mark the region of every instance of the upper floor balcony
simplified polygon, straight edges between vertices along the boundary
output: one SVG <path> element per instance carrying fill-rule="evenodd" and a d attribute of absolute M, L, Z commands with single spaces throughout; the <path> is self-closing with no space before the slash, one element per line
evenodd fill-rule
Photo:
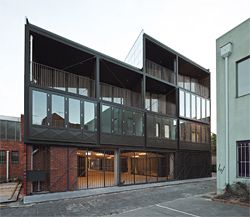
<path fill-rule="evenodd" d="M 31 83 L 38 86 L 46 88 L 50 88 L 71 93 L 78 94 L 84 96 L 91 97 L 95 97 L 95 83 L 94 79 L 89 78 L 85 76 L 78 75 L 62 70 L 35 62 L 31 62 L 31 69 L 32 73 L 30 79 Z"/>
<path fill-rule="evenodd" d="M 161 79 L 170 83 L 175 84 L 175 75 L 174 71 L 171 70 L 166 67 L 163 66 L 152 61 L 148 59 L 146 61 L 146 72 L 151 75 L 157 78 Z"/>

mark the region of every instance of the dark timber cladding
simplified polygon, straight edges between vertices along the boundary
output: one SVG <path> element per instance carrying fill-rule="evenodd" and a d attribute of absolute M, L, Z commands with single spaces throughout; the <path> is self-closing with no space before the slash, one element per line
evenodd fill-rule
<path fill-rule="evenodd" d="M 24 142 L 31 147 L 31 161 L 35 164 L 35 156 L 51 159 L 43 167 L 30 168 L 29 175 L 34 177 L 35 171 L 43 169 L 47 174 L 46 181 L 37 180 L 37 184 L 32 179 L 30 192 L 37 190 L 57 191 L 95 187 L 162 181 L 172 179 L 203 177 L 210 175 L 210 72 L 142 32 L 126 59 L 126 63 L 120 61 L 42 29 L 27 22 L 25 29 L 25 129 Z M 54 158 L 64 156 L 68 159 L 66 164 L 67 184 L 61 188 L 54 188 L 63 176 L 58 169 L 58 175 L 53 178 Z M 104 181 L 98 184 L 95 177 L 103 177 Z"/>

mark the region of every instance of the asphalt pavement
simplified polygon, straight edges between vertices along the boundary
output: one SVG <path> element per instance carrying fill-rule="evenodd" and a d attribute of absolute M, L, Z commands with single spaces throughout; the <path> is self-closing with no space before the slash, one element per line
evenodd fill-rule
<path fill-rule="evenodd" d="M 216 180 L 212 180 L 194 183 L 188 183 L 170 186 L 164 186 L 126 191 L 72 199 L 67 199 L 55 201 L 25 205 L 21 204 L 13 204 L 6 207 L 1 207 L 0 212 L 0 216 L 137 216 L 191 216 L 195 217 L 208 216 L 249 216 L 249 208 L 236 205 L 231 205 L 213 201 L 208 197 L 215 191 L 216 185 Z"/>

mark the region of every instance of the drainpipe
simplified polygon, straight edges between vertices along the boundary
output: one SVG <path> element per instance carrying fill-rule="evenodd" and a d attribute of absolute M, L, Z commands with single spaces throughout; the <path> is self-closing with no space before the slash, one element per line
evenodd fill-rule
<path fill-rule="evenodd" d="M 229 184 L 229 110 L 229 97 L 228 90 L 229 64 L 229 57 L 232 53 L 232 43 L 230 42 L 225 45 L 221 47 L 221 57 L 223 57 L 225 61 L 224 60 L 225 66 L 225 165 L 226 181 L 226 185 Z"/>
<path fill-rule="evenodd" d="M 9 151 L 6 151 L 6 180 L 8 183 L 9 179 L 9 160 L 10 162 L 9 155 Z"/>
<path fill-rule="evenodd" d="M 33 37 L 34 36 L 30 35 L 30 81 L 33 81 Z"/>

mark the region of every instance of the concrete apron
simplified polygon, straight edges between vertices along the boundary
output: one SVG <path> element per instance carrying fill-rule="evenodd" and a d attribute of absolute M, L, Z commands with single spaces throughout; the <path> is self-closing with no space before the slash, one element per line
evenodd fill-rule
<path fill-rule="evenodd" d="M 37 203 L 51 201 L 66 199 L 70 199 L 83 197 L 94 196 L 104 194 L 115 193 L 134 190 L 157 187 L 168 186 L 184 184 L 191 183 L 207 181 L 214 180 L 217 178 L 213 177 L 209 177 L 207 178 L 191 179 L 185 180 L 181 180 L 165 182 L 156 183 L 144 184 L 121 186 L 107 187 L 103 188 L 89 189 L 79 190 L 75 191 L 61 192 L 42 194 L 38 195 L 26 196 L 23 199 L 23 203 L 26 204 Z"/>

